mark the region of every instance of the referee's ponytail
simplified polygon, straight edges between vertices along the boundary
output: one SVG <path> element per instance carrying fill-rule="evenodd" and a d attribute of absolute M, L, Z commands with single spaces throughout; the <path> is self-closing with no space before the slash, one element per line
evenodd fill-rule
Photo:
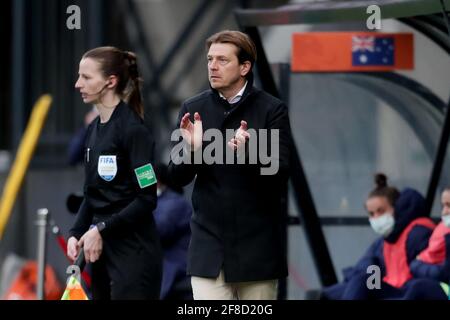
<path fill-rule="evenodd" d="M 142 98 L 140 90 L 140 86 L 143 81 L 138 72 L 137 59 L 135 53 L 126 50 L 125 54 L 129 62 L 128 69 L 129 69 L 130 85 L 131 85 L 130 90 L 128 94 L 128 103 L 134 110 L 142 119 L 144 116 L 144 110 Z"/>
<path fill-rule="evenodd" d="M 140 88 L 142 81 L 138 71 L 137 58 L 133 52 L 127 51 L 123 51 L 115 47 L 107 46 L 95 48 L 83 54 L 83 58 L 90 58 L 96 60 L 100 65 L 100 70 L 105 78 L 114 75 L 119 79 L 116 89 L 116 93 L 120 95 L 123 99 L 127 101 L 131 108 L 142 118 L 144 117 L 144 108 Z"/>

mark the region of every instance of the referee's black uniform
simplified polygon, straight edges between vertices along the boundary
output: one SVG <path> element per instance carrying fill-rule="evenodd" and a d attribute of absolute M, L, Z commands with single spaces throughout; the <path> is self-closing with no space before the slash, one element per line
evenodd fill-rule
<path fill-rule="evenodd" d="M 85 148 L 85 172 L 84 199 L 70 234 L 78 239 L 93 225 L 99 224 L 103 241 L 103 250 L 99 260 L 92 265 L 92 290 L 94 299 L 159 299 L 162 269 L 162 254 L 153 215 L 157 200 L 156 191 L 156 179 L 152 165 L 153 161 L 154 143 L 151 133 L 145 126 L 142 120 L 125 102 L 121 101 L 112 114 L 109 122 L 101 123 L 99 117 L 89 126 Z"/>

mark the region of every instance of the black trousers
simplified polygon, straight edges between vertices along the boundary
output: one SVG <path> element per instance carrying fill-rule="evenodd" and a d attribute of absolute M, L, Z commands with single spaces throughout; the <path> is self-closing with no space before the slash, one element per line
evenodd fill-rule
<path fill-rule="evenodd" d="M 107 239 L 103 241 L 103 250 L 100 259 L 96 262 L 92 264 L 92 295 L 94 300 L 159 300 L 162 276 L 162 252 L 158 243 L 144 243 L 144 240 L 135 234 L 129 236 L 112 239 Z"/>

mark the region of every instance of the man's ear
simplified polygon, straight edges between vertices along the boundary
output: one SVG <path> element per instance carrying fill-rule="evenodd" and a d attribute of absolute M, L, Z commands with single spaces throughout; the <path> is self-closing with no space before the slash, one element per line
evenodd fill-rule
<path fill-rule="evenodd" d="M 241 72 L 240 72 L 242 77 L 244 77 L 250 72 L 251 68 L 251 63 L 250 61 L 246 61 L 242 63 L 240 67 L 241 67 Z"/>

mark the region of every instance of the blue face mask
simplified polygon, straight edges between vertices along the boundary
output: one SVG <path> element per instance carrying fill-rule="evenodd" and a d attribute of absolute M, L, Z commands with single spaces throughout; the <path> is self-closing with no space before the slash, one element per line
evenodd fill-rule
<path fill-rule="evenodd" d="M 369 221 L 372 228 L 376 233 L 383 236 L 384 237 L 386 237 L 393 231 L 395 223 L 395 220 L 392 213 L 387 212 L 382 215 L 376 218 L 369 218 Z"/>

